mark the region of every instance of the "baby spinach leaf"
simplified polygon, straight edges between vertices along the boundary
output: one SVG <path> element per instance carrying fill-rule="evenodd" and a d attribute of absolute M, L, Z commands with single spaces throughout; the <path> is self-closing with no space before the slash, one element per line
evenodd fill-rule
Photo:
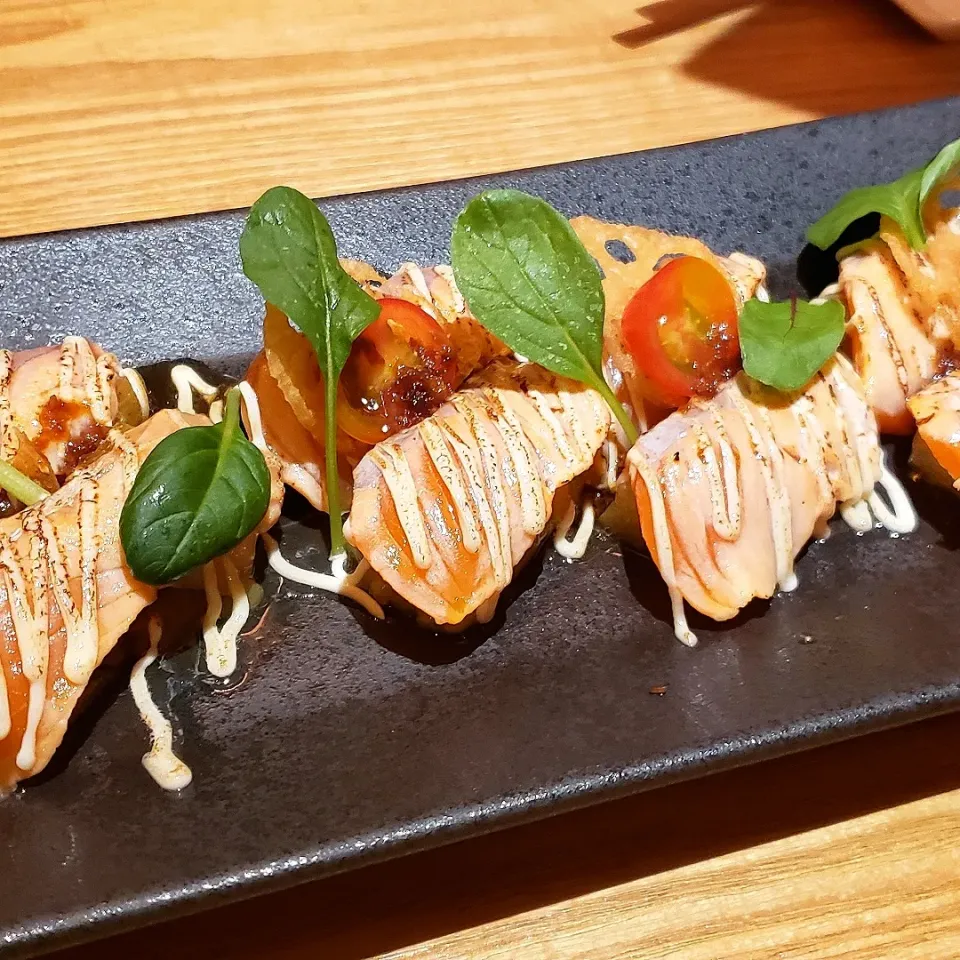
<path fill-rule="evenodd" d="M 960 174 L 960 137 L 945 146 L 927 166 L 924 170 L 920 187 L 919 203 L 921 208 L 940 185 Z"/>
<path fill-rule="evenodd" d="M 806 236 L 809 242 L 822 249 L 830 247 L 854 220 L 871 213 L 886 215 L 898 223 L 911 247 L 918 250 L 926 245 L 926 233 L 923 220 L 923 207 L 937 187 L 956 174 L 960 165 L 960 138 L 945 146 L 927 165 L 911 172 L 888 184 L 858 188 L 848 193 L 827 213 L 808 228 Z"/>
<path fill-rule="evenodd" d="M 489 190 L 472 199 L 455 221 L 451 242 L 452 263 L 457 283 L 476 319 L 515 351 L 557 374 L 575 379 L 597 390 L 604 397 L 632 443 L 637 439 L 636 429 L 602 375 L 602 350 L 604 296 L 599 268 L 564 217 L 544 201 L 515 190 Z"/>
<path fill-rule="evenodd" d="M 822 249 L 829 247 L 837 240 L 850 223 L 870 213 L 879 213 L 887 216 L 899 224 L 911 246 L 919 250 L 925 243 L 925 233 L 920 212 L 919 197 L 923 169 L 918 169 L 907 174 L 890 184 L 858 188 L 848 193 L 826 214 L 809 227 L 806 235 L 809 242 Z"/>
<path fill-rule="evenodd" d="M 845 313 L 841 303 L 834 301 L 817 304 L 802 301 L 767 303 L 752 299 L 745 304 L 739 320 L 739 330 L 744 370 L 752 378 L 779 390 L 790 392 L 803 388 L 823 365 L 836 351 L 844 335 Z"/>
<path fill-rule="evenodd" d="M 127 562 L 137 580 L 154 585 L 166 584 L 232 549 L 254 530 L 269 506 L 271 479 L 263 454 L 243 436 L 239 423 L 239 392 L 233 389 L 227 396 L 224 420 L 218 425 L 184 428 L 161 440 L 143 463 L 120 516 L 120 535 Z"/>
<path fill-rule="evenodd" d="M 325 416 L 326 488 L 331 527 L 331 556 L 344 552 L 339 494 L 336 435 L 337 382 L 354 340 L 379 314 L 379 305 L 344 271 L 338 259 L 336 243 L 329 223 L 314 203 L 299 191 L 283 185 L 267 190 L 251 208 L 239 245 L 244 272 L 259 288 L 265 299 L 280 309 L 312 343 L 324 379 Z"/>

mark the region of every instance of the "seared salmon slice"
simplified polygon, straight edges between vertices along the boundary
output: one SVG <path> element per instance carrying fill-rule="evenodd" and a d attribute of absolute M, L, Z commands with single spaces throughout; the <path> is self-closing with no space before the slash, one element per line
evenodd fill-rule
<path fill-rule="evenodd" d="M 609 430 L 610 412 L 599 394 L 575 382 L 549 373 L 536 365 L 500 359 L 475 376 L 431 417 L 374 446 L 355 470 L 353 507 L 344 534 L 397 595 L 439 625 L 455 625 L 491 614 L 499 595 L 511 580 L 516 567 L 552 525 L 556 494 L 590 468 Z"/>
<path fill-rule="evenodd" d="M 847 339 L 853 362 L 866 387 L 868 400 L 876 415 L 881 432 L 909 434 L 915 425 L 906 400 L 953 364 L 960 349 L 960 210 L 936 208 L 928 225 L 928 243 L 923 251 L 912 250 L 896 223 L 883 217 L 879 234 L 862 249 L 843 258 L 840 265 L 839 294 L 846 306 L 848 314 Z"/>
<path fill-rule="evenodd" d="M 71 714 L 93 671 L 157 593 L 133 578 L 124 562 L 119 534 L 119 515 L 142 461 L 163 438 L 183 426 L 208 421 L 165 410 L 124 436 L 115 431 L 105 452 L 48 498 L 0 523 L 0 755 L 0 793 L 11 790 L 18 781 L 44 769 L 63 737 Z"/>
<path fill-rule="evenodd" d="M 787 591 L 797 586 L 792 563 L 801 549 L 834 513 L 838 504 L 856 504 L 868 497 L 881 476 L 882 462 L 875 421 L 867 404 L 863 386 L 847 360 L 838 353 L 801 393 L 786 395 L 767 389 L 742 374 L 722 388 L 713 400 L 695 400 L 641 437 L 628 456 L 629 469 L 622 482 L 635 499 L 643 538 L 671 592 L 678 638 L 695 643 L 683 614 L 683 601 L 716 620 L 730 619 L 753 599 L 771 597 L 778 585 Z"/>
<path fill-rule="evenodd" d="M 118 410 L 117 381 L 121 367 L 115 357 L 80 337 L 67 337 L 61 345 L 18 352 L 0 351 L 0 458 L 9 460 L 9 447 L 14 431 L 18 431 L 49 463 L 55 475 L 63 478 L 86 456 L 94 452 L 116 421 Z"/>
<path fill-rule="evenodd" d="M 948 483 L 960 491 L 960 372 L 953 372 L 934 382 L 910 398 L 907 402 L 910 412 L 916 421 L 918 432 L 915 438 L 913 461 L 924 476 L 936 482 L 939 478 L 929 462 L 931 457 L 949 477 Z"/>

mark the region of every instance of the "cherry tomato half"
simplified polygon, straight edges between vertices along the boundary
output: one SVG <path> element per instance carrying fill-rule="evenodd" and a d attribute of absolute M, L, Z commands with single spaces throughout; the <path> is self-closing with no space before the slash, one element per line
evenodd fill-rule
<path fill-rule="evenodd" d="M 625 344 L 650 389 L 650 400 L 671 406 L 679 406 L 694 395 L 711 395 L 738 370 L 741 364 L 739 344 L 737 303 L 730 282 L 720 270 L 707 261 L 693 256 L 681 256 L 668 261 L 633 295 L 622 316 L 622 330 Z"/>
<path fill-rule="evenodd" d="M 437 321 L 416 305 L 403 299 L 384 298 L 379 301 L 381 314 L 355 341 L 341 375 L 338 396 L 338 424 L 343 431 L 361 441 L 372 444 L 432 414 L 457 387 L 457 364 L 451 341 Z"/>

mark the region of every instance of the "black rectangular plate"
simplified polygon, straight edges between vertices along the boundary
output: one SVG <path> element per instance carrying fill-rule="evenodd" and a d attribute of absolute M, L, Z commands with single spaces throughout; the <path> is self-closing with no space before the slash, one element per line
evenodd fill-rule
<path fill-rule="evenodd" d="M 127 691 L 96 704 L 50 774 L 0 806 L 0 943 L 12 954 L 46 949 L 627 793 L 954 709 L 960 704 L 960 650 L 953 612 L 960 603 L 960 511 L 950 502 L 914 488 L 924 521 L 918 534 L 898 539 L 879 532 L 858 537 L 841 525 L 802 557 L 798 592 L 753 605 L 731 625 L 694 620 L 703 642 L 691 651 L 673 640 L 665 591 L 650 560 L 598 537 L 584 562 L 568 564 L 552 553 L 524 575 L 512 601 L 485 636 L 433 639 L 400 619 L 382 630 L 330 596 L 285 585 L 256 640 L 244 642 L 242 680 L 225 686 L 196 675 L 193 650 L 153 674 L 154 689 L 176 717 L 195 783 L 181 795 L 160 792 L 139 765 L 148 740 Z M 960 133 L 960 99 L 699 144 L 480 179 L 323 202 L 344 252 L 390 270 L 403 260 L 444 261 L 452 218 L 469 196 L 491 184 L 516 186 L 543 196 L 563 210 L 698 235 L 718 251 L 744 250 L 768 261 L 776 293 L 790 292 L 804 227 L 844 191 L 856 185 L 893 179 Z M 17 347 L 44 344 L 68 333 L 87 334 L 136 364 L 178 355 L 220 359 L 248 354 L 259 345 L 260 297 L 241 275 L 237 252 L 242 212 L 12 240 L 0 244 L 0 344 Z M 310 564 L 323 554 L 316 529 L 290 524 L 285 551 Z M 278 594 L 276 577 L 266 577 L 267 596 Z"/>

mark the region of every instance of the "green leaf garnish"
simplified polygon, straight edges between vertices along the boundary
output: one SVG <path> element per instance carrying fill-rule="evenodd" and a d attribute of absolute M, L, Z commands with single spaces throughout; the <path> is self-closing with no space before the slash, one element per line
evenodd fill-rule
<path fill-rule="evenodd" d="M 599 268 L 564 217 L 544 201 L 515 190 L 499 189 L 487 191 L 472 199 L 455 221 L 451 242 L 452 264 L 458 285 L 476 319 L 513 350 L 553 372 L 584 383 L 601 393 L 618 419 L 632 445 L 637 439 L 637 430 L 602 375 L 602 343 L 605 300 Z"/>
<path fill-rule="evenodd" d="M 142 466 L 120 515 L 120 534 L 127 562 L 137 580 L 154 585 L 166 584 L 232 549 L 254 530 L 269 507 L 271 479 L 263 454 L 243 435 L 239 422 L 239 391 L 233 390 L 227 395 L 224 420 L 218 425 L 184 428 L 168 436 L 155 447 Z"/>
<path fill-rule="evenodd" d="M 745 303 L 739 321 L 739 331 L 744 370 L 752 378 L 779 390 L 790 392 L 802 389 L 839 347 L 845 328 L 845 312 L 842 304 L 836 301 L 814 304 L 804 301 L 766 303 L 753 298 Z"/>
<path fill-rule="evenodd" d="M 281 310 L 311 342 L 324 378 L 325 408 L 326 489 L 331 531 L 331 557 L 344 552 L 339 493 L 336 433 L 337 386 L 353 342 L 379 314 L 379 305 L 341 268 L 334 237 L 327 220 L 311 200 L 291 187 L 279 186 L 266 191 L 251 208 L 239 243 L 244 272 L 258 287 L 266 300 Z"/>
<path fill-rule="evenodd" d="M 7 462 L 0 460 L 0 489 L 4 490 L 21 503 L 28 507 L 48 496 L 48 491 Z"/>
<path fill-rule="evenodd" d="M 836 242 L 847 227 L 856 220 L 871 213 L 878 213 L 889 217 L 900 225 L 907 240 L 913 248 L 920 249 L 925 243 L 925 233 L 919 207 L 920 185 L 924 169 L 918 169 L 907 174 L 890 184 L 857 188 L 848 193 L 826 214 L 809 227 L 806 235 L 809 242 L 821 249 L 826 249 Z"/>
<path fill-rule="evenodd" d="M 958 139 L 946 145 L 926 167 L 921 180 L 919 200 L 921 208 L 939 186 L 960 172 L 960 137 Z"/>
<path fill-rule="evenodd" d="M 922 208 L 938 186 L 955 174 L 960 166 L 960 138 L 945 146 L 927 165 L 904 175 L 892 183 L 854 189 L 848 193 L 827 213 L 808 228 L 806 235 L 809 242 L 821 249 L 827 249 L 837 241 L 845 229 L 857 219 L 872 213 L 888 216 L 901 227 L 908 242 L 913 249 L 922 249 L 927 241 Z"/>

